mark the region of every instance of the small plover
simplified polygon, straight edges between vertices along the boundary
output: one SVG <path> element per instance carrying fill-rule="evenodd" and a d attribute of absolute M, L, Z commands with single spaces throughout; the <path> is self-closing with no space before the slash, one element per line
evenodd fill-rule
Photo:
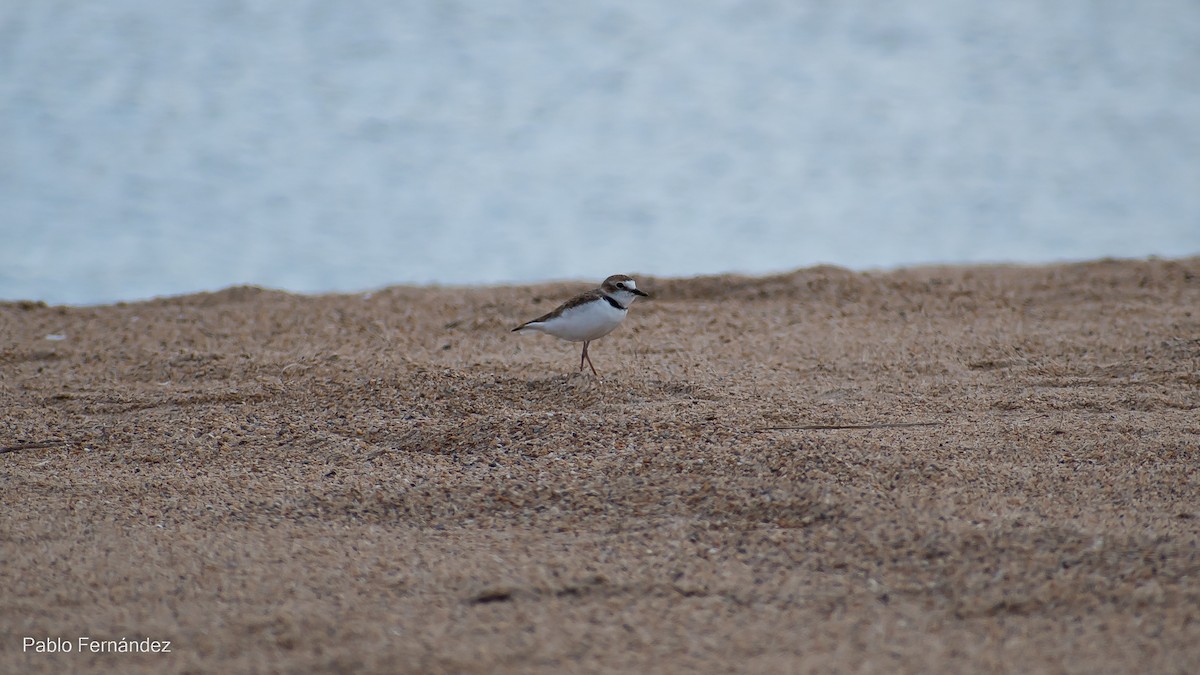
<path fill-rule="evenodd" d="M 634 280 L 630 276 L 618 274 L 609 277 L 603 281 L 600 287 L 575 296 L 547 314 L 516 327 L 512 331 L 535 330 L 572 342 L 583 342 L 579 369 L 583 370 L 585 359 L 595 377 L 599 377 L 588 355 L 588 347 L 590 342 L 606 335 L 619 326 L 626 316 L 630 305 L 639 297 L 649 297 L 647 293 L 638 289 Z"/>

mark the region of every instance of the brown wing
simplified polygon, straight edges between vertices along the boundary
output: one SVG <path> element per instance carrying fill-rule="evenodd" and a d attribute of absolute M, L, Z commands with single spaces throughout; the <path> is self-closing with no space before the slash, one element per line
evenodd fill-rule
<path fill-rule="evenodd" d="M 535 319 L 529 321 L 514 329 L 516 331 L 530 324 L 544 322 L 562 315 L 565 311 L 590 301 L 596 300 L 602 297 L 603 293 L 600 289 L 593 289 L 593 290 L 583 293 L 572 298 L 560 305 L 550 312 Z"/>

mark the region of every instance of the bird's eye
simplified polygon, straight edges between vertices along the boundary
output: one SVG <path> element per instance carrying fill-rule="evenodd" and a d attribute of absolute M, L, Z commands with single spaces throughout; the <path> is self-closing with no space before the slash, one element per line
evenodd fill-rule
<path fill-rule="evenodd" d="M 616 286 L 620 289 L 625 289 L 626 287 L 624 283 L 617 283 Z"/>

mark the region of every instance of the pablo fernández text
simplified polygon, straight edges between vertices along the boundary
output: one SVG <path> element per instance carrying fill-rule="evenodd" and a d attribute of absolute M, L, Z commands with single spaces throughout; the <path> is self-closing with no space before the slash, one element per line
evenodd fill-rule
<path fill-rule="evenodd" d="M 129 653 L 172 653 L 171 640 L 154 640 L 147 638 L 131 640 L 125 637 L 117 639 L 99 639 L 81 635 L 74 641 L 64 638 L 49 637 L 42 639 L 31 637 L 23 637 L 23 652 L 42 653 L 114 653 L 118 654 Z"/>

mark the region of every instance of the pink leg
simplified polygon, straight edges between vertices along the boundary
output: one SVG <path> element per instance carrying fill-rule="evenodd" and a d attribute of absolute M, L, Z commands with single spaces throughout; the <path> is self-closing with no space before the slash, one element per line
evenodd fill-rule
<path fill-rule="evenodd" d="M 586 359 L 588 364 L 592 371 L 594 376 L 599 379 L 598 373 L 596 371 L 587 353 L 587 350 L 589 342 L 585 342 L 581 359 L 581 364 L 580 369 L 582 371 L 583 359 Z"/>

